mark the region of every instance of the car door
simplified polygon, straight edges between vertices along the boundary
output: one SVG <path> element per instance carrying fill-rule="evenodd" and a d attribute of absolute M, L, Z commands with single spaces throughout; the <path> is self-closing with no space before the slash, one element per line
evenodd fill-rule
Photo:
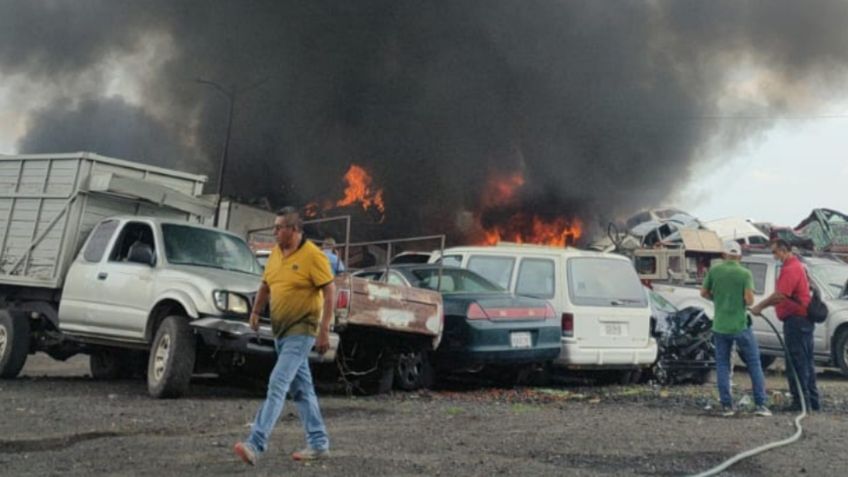
<path fill-rule="evenodd" d="M 742 260 L 742 265 L 748 269 L 752 273 L 754 284 L 754 303 L 759 303 L 773 292 L 776 281 L 776 276 L 777 268 L 764 262 L 756 261 L 746 261 Z M 758 316 L 752 316 L 752 330 L 760 347 L 770 349 L 781 349 L 778 339 L 773 330 L 763 318 Z M 777 318 L 774 307 L 770 307 L 763 311 L 763 315 L 771 321 L 782 335 L 782 326 Z M 767 283 L 772 285 L 767 287 Z"/>
<path fill-rule="evenodd" d="M 132 262 L 129 257 L 131 249 L 138 246 L 149 246 L 153 251 L 154 257 L 158 256 L 153 226 L 149 222 L 131 221 L 124 224 L 107 258 L 101 265 L 97 278 L 102 287 L 103 295 L 100 299 L 102 305 L 98 314 L 98 322 L 104 327 L 115 330 L 118 334 L 131 338 L 143 339 L 147 319 L 152 303 L 155 269 L 155 264 Z M 156 263 L 162 261 L 157 258 Z"/>

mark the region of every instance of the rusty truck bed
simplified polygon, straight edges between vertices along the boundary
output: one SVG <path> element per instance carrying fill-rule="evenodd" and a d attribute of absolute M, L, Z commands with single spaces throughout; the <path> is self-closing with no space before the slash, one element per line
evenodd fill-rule
<path fill-rule="evenodd" d="M 416 334 L 432 338 L 433 348 L 437 347 L 441 336 L 443 325 L 443 306 L 441 294 L 430 290 L 412 288 L 373 281 L 345 274 L 336 278 L 337 293 L 342 293 L 345 289 L 349 294 L 346 313 L 343 309 L 337 315 L 337 327 L 353 325 L 381 328 L 393 331 Z"/>

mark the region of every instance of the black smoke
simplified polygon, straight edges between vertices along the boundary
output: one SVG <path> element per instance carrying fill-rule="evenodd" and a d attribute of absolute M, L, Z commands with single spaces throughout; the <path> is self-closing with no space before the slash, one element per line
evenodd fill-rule
<path fill-rule="evenodd" d="M 478 210 L 490 171 L 521 172 L 526 179 L 517 208 L 548 216 L 576 216 L 591 224 L 640 207 L 660 204 L 687 183 L 693 165 L 710 143 L 731 147 L 802 105 L 813 112 L 842 85 L 848 56 L 848 2 L 837 0 L 789 1 L 637 1 L 497 0 L 420 2 L 404 0 L 342 1 L 146 1 L 81 0 L 72 2 L 3 2 L 0 8 L 0 73 L 27 75 L 51 88 L 84 76 L 107 59 L 130 55 L 156 38 L 169 45 L 168 58 L 145 85 L 140 107 L 105 98 L 89 98 L 73 108 L 63 105 L 34 112 L 20 148 L 33 151 L 74 144 L 73 149 L 95 149 L 105 144 L 135 160 L 183 165 L 182 154 L 206 158 L 202 171 L 214 182 L 222 146 L 227 103 L 218 93 L 192 80 L 203 77 L 237 89 L 226 193 L 245 197 L 267 197 L 276 205 L 339 198 L 343 187 L 341 177 L 351 163 L 364 165 L 383 189 L 388 214 L 379 234 L 413 234 L 454 228 L 460 211 Z M 744 64 L 771 77 L 758 102 L 720 105 L 727 92 L 729 74 Z M 69 142 L 63 121 L 84 121 L 91 109 L 99 106 L 105 127 L 80 131 L 80 141 Z M 161 132 L 164 150 L 140 152 L 139 140 Z M 142 136 L 128 124 L 142 119 L 147 126 Z M 508 214 L 495 210 L 482 219 L 491 223 Z M 721 119 L 730 112 L 736 116 L 764 117 L 760 120 Z M 814 90 L 816 94 L 799 102 L 799 92 Z M 237 90 L 260 82 L 250 91 Z"/>

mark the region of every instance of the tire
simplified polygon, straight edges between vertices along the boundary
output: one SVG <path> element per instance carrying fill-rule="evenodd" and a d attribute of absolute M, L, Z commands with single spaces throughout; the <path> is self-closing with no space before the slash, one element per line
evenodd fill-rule
<path fill-rule="evenodd" d="M 834 341 L 834 352 L 835 364 L 840 370 L 843 375 L 844 376 L 848 377 L 848 328 L 843 328 L 837 335 Z"/>
<path fill-rule="evenodd" d="M 761 366 L 764 371 L 768 369 L 776 360 L 778 356 L 769 355 L 765 355 L 761 354 L 760 357 L 761 362 Z"/>
<path fill-rule="evenodd" d="M 25 363 L 28 356 L 30 344 L 30 324 L 28 318 L 23 313 L 14 313 L 7 310 L 0 310 L 0 379 L 12 379 L 18 376 Z"/>
<path fill-rule="evenodd" d="M 409 348 L 398 352 L 395 358 L 394 371 L 394 386 L 399 389 L 406 391 L 413 391 L 424 388 L 428 388 L 432 386 L 434 378 L 434 371 L 429 359 L 427 351 L 421 348 Z"/>
<path fill-rule="evenodd" d="M 93 378 L 99 380 L 115 380 L 126 376 L 127 360 L 127 354 L 121 350 L 106 348 L 95 350 L 89 357 L 89 361 L 90 371 Z"/>
<path fill-rule="evenodd" d="M 186 317 L 180 316 L 168 316 L 162 321 L 157 330 L 151 347 L 147 370 L 148 391 L 151 396 L 157 398 L 176 398 L 185 394 L 188 388 L 196 359 L 196 340 Z"/>

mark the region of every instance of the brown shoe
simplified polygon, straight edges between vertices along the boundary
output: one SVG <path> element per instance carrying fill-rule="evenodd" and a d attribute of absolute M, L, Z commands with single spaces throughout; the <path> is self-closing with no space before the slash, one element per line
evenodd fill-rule
<path fill-rule="evenodd" d="M 305 449 L 294 452 L 291 456 L 293 460 L 298 461 L 309 461 L 328 458 L 330 454 L 329 449 L 321 449 L 305 448 Z"/>

